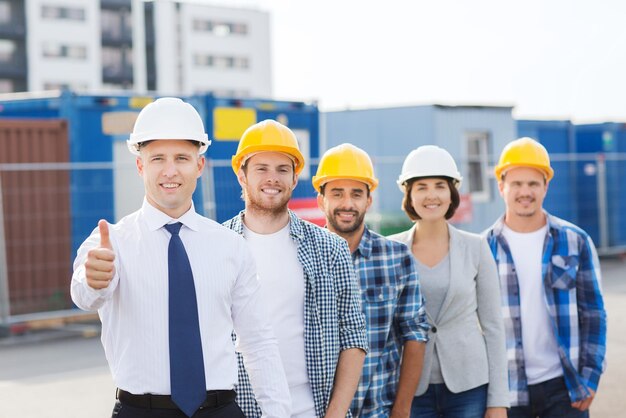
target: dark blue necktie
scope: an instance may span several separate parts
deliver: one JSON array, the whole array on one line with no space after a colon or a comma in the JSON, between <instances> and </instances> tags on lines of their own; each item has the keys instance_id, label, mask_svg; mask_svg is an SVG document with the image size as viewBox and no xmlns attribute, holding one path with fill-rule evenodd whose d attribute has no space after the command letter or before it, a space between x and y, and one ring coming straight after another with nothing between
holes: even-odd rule
<instances>
[{"instance_id":1,"label":"dark blue necktie","mask_svg":"<svg viewBox=\"0 0 626 418\"><path fill-rule=\"evenodd\" d=\"M168 250L169 296L169 341L171 398L187 416L191 417L206 398L206 388L203 357L198 316L197 302L192 271L187 254L179 234L182 223L164 225L171 234Z\"/></svg>"}]
</instances>

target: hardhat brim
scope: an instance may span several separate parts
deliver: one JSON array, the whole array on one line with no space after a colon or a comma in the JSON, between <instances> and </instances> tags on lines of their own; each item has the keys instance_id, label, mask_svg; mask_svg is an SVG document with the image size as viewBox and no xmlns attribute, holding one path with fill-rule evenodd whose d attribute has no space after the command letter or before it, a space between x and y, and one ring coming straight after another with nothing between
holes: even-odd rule
<instances>
[{"instance_id":1,"label":"hardhat brim","mask_svg":"<svg viewBox=\"0 0 626 418\"><path fill-rule=\"evenodd\" d=\"M378 179L359 176L313 176L312 180L312 184L315 190L319 193L323 185L331 181L338 180L352 180L364 183L369 187L369 191L372 192L376 189L379 183Z\"/></svg>"},{"instance_id":2,"label":"hardhat brim","mask_svg":"<svg viewBox=\"0 0 626 418\"><path fill-rule=\"evenodd\" d=\"M304 168L305 161L303 156L300 151L293 147L274 145L267 145L261 144L259 145L252 145L247 147L237 154L232 156L231 162L232 168L235 174L238 174L239 170L250 154L257 154L263 152L279 152L295 159L294 164L294 171L297 176Z\"/></svg>"},{"instance_id":3,"label":"hardhat brim","mask_svg":"<svg viewBox=\"0 0 626 418\"><path fill-rule=\"evenodd\" d=\"M460 189L462 182L463 178L460 174L456 177L452 177L447 175L436 174L416 173L408 173L400 176L396 182L401 192L405 193L405 187L406 183L413 179L420 178L450 178L453 182L456 188Z\"/></svg>"},{"instance_id":4,"label":"hardhat brim","mask_svg":"<svg viewBox=\"0 0 626 418\"><path fill-rule=\"evenodd\" d=\"M501 180L503 175L508 171L515 168L519 168L524 167L536 169L544 174L546 181L550 181L554 176L554 171L552 167L548 167L544 165L538 164L525 163L523 164L512 164L500 165L495 167L494 172L497 181Z\"/></svg>"},{"instance_id":5,"label":"hardhat brim","mask_svg":"<svg viewBox=\"0 0 626 418\"><path fill-rule=\"evenodd\" d=\"M140 144L146 142L150 141L165 140L180 140L180 138L161 138L157 139L152 139L144 141L138 142L132 142L130 139L126 141L128 149L133 155L140 156L140 152L139 148ZM195 141L201 144L198 151L198 155L201 155L205 153L211 143L207 136L203 142L197 139L182 139L189 141Z\"/></svg>"}]
</instances>

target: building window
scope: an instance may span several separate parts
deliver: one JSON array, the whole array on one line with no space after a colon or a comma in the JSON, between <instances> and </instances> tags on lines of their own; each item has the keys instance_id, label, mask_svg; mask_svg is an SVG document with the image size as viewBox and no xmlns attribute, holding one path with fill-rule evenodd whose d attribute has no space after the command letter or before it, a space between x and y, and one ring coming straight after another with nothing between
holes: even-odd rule
<instances>
[{"instance_id":1,"label":"building window","mask_svg":"<svg viewBox=\"0 0 626 418\"><path fill-rule=\"evenodd\" d=\"M102 64L105 74L110 75L116 75L121 73L123 65L123 57L121 48L106 47L102 47Z\"/></svg>"},{"instance_id":2,"label":"building window","mask_svg":"<svg viewBox=\"0 0 626 418\"><path fill-rule=\"evenodd\" d=\"M132 68L133 62L133 50L131 46L130 48L126 48L124 51L124 57L126 65Z\"/></svg>"},{"instance_id":3,"label":"building window","mask_svg":"<svg viewBox=\"0 0 626 418\"><path fill-rule=\"evenodd\" d=\"M85 9L76 7L65 7L49 6L44 5L41 10L42 10L42 19L64 20L68 20L85 21Z\"/></svg>"},{"instance_id":4,"label":"building window","mask_svg":"<svg viewBox=\"0 0 626 418\"><path fill-rule=\"evenodd\" d=\"M11 20L11 4L7 1L0 1L0 23L9 23Z\"/></svg>"},{"instance_id":5,"label":"building window","mask_svg":"<svg viewBox=\"0 0 626 418\"><path fill-rule=\"evenodd\" d=\"M16 48L16 44L12 40L0 39L0 62L7 63L12 62Z\"/></svg>"},{"instance_id":6,"label":"building window","mask_svg":"<svg viewBox=\"0 0 626 418\"><path fill-rule=\"evenodd\" d=\"M9 79L0 79L0 93L6 93L13 92L13 81Z\"/></svg>"},{"instance_id":7,"label":"building window","mask_svg":"<svg viewBox=\"0 0 626 418\"><path fill-rule=\"evenodd\" d=\"M487 201L489 198L489 184L487 175L488 169L488 158L489 140L490 136L488 132L470 132L466 134L467 151L468 175L467 182L472 199L476 201Z\"/></svg>"},{"instance_id":8,"label":"building window","mask_svg":"<svg viewBox=\"0 0 626 418\"><path fill-rule=\"evenodd\" d=\"M103 9L101 12L101 27L103 36L110 38L113 40L122 40L122 38L130 38L132 33L132 19L130 11L129 9L113 10Z\"/></svg>"},{"instance_id":9,"label":"building window","mask_svg":"<svg viewBox=\"0 0 626 418\"><path fill-rule=\"evenodd\" d=\"M220 56L201 54L194 54L194 65L198 67L212 67L218 69L245 69L249 68L249 59L246 57Z\"/></svg>"},{"instance_id":10,"label":"building window","mask_svg":"<svg viewBox=\"0 0 626 418\"><path fill-rule=\"evenodd\" d=\"M101 11L101 26L103 34L107 35L113 38L120 38L122 33L122 15L114 11L105 9Z\"/></svg>"},{"instance_id":11,"label":"building window","mask_svg":"<svg viewBox=\"0 0 626 418\"><path fill-rule=\"evenodd\" d=\"M85 46L75 45L49 44L44 44L43 49L43 56L47 58L66 58L84 60L87 58L87 49Z\"/></svg>"},{"instance_id":12,"label":"building window","mask_svg":"<svg viewBox=\"0 0 626 418\"><path fill-rule=\"evenodd\" d=\"M248 31L248 26L244 23L237 23L223 22L199 19L195 19L193 22L193 30L200 32L210 32L216 36L247 35Z\"/></svg>"}]
</instances>

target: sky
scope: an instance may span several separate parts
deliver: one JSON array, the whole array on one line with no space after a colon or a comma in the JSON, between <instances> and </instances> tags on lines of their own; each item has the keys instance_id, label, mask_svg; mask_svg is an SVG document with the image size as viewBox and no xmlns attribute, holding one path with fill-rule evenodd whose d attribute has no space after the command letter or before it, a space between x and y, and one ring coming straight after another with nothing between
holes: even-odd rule
<instances>
[{"instance_id":1,"label":"sky","mask_svg":"<svg viewBox=\"0 0 626 418\"><path fill-rule=\"evenodd\" d=\"M274 98L317 101L321 110L331 110L414 105L418 104L513 105L516 118L570 119L575 122L612 121L626 122L626 2L622 0L388 0L382 1L360 0L205 0L204 3L257 8L270 12L273 83Z\"/></svg>"}]
</instances>

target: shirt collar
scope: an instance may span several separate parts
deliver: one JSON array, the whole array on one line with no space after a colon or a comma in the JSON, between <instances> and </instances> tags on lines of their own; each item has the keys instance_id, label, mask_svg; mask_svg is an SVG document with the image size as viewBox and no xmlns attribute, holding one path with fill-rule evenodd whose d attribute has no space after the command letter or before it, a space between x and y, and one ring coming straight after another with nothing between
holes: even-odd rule
<instances>
[{"instance_id":1,"label":"shirt collar","mask_svg":"<svg viewBox=\"0 0 626 418\"><path fill-rule=\"evenodd\" d=\"M499 218L498 218L491 228L494 236L498 236L502 235L505 224L504 219L504 214ZM553 230L558 229L557 223L554 217L545 210L542 210L546 216L547 231L546 234L551 234Z\"/></svg>"},{"instance_id":2,"label":"shirt collar","mask_svg":"<svg viewBox=\"0 0 626 418\"><path fill-rule=\"evenodd\" d=\"M360 253L361 256L365 258L369 258L372 252L372 235L367 226L365 226L361 240L360 239L359 245L355 251L356 252Z\"/></svg>"},{"instance_id":3,"label":"shirt collar","mask_svg":"<svg viewBox=\"0 0 626 418\"><path fill-rule=\"evenodd\" d=\"M144 198L141 210L146 221L149 230L154 231L173 221L180 222L184 225L192 230L197 231L199 230L199 223L200 219L198 214L195 211L195 207L192 200L190 209L177 219L173 218L159 210L149 203L145 197Z\"/></svg>"},{"instance_id":4,"label":"shirt collar","mask_svg":"<svg viewBox=\"0 0 626 418\"><path fill-rule=\"evenodd\" d=\"M289 216L289 232L292 239L299 241L304 237L303 227L301 221L293 211L288 210ZM245 210L242 210L235 218L232 225L232 229L239 234L242 235L244 231L244 224Z\"/></svg>"}]
</instances>

